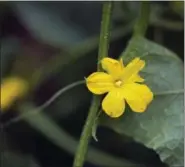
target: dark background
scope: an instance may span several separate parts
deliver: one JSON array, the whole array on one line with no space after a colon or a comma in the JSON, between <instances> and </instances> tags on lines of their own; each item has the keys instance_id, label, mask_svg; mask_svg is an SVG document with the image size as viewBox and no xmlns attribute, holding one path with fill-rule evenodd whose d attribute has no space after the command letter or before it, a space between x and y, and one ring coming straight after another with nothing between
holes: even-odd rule
<instances>
[{"instance_id":1,"label":"dark background","mask_svg":"<svg viewBox=\"0 0 185 167\"><path fill-rule=\"evenodd\" d=\"M33 72L45 62L50 61L56 54L61 56L60 60L65 60L68 55L68 51L75 47L80 43L89 38L99 35L101 18L102 2L8 2L10 3L1 2L0 7L1 43L1 73L2 77L6 77L13 73L24 77L30 79ZM3 127L7 122L18 115L17 108L13 106L9 111L1 114L1 142L2 157L1 161L2 167L36 167L67 167L72 165L74 153L70 154L66 149L61 149L23 120L16 123ZM158 17L158 23L153 18L149 26L146 37L162 45L178 54L180 58L184 61L184 6L182 1L181 5L171 2L152 2L152 7L153 15ZM87 113L91 99L91 95L86 90L84 86L80 86L65 94L45 110L46 114L51 118L65 131L77 141L80 135ZM96 67L97 47L84 56L54 73L45 80L38 84L28 99L32 101L36 105L41 105L59 89L90 74ZM164 166L154 151L150 150L139 144L131 141L125 143L122 137L109 129L99 127L97 133L100 142L91 141L91 147L96 147L115 155L119 157L127 158L136 163L142 163L148 166ZM126 26L131 22L135 20L139 11L139 2L115 2L114 7L112 25L112 30L122 26ZM124 36L111 43L110 47L109 56L117 58L124 49L131 36L131 31ZM99 167L90 163L86 163L86 167ZM64 145L71 145L67 141Z\"/></svg>"}]
</instances>

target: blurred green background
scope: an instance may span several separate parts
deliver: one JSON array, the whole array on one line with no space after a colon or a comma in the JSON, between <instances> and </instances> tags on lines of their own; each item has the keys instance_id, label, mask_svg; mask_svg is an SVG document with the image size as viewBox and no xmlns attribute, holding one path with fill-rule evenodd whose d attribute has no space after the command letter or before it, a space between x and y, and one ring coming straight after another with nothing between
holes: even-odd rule
<instances>
[{"instance_id":1,"label":"blurred green background","mask_svg":"<svg viewBox=\"0 0 185 167\"><path fill-rule=\"evenodd\" d=\"M89 107L92 95L83 84L68 90L42 111L35 112L34 114L26 114L26 112L33 110L47 101L54 93L70 84L83 79L96 69L98 47L101 17L102 2L88 2L0 2L0 9L1 41L1 80L11 75L17 76L21 76L31 84L32 89L24 100L14 105L6 112L1 114L1 139L0 137L1 161L2 167L67 167L72 165L73 158L78 141ZM158 145L152 146L153 150L148 148L148 140L140 139L136 140L134 132L136 126L129 120L130 127L124 133L125 126L118 124L109 126L106 122L102 121L98 127L96 133L99 142L92 140L89 148L87 160L85 167L116 166L124 167L129 166L133 166L162 167L171 164L181 164L182 160L182 151L176 150L176 145L182 139L182 134L175 135L174 129L166 133L167 139L171 136L170 141L170 151L166 152L165 148L156 151L154 148L158 148ZM159 56L164 53L163 58L155 58L154 65L155 70L164 65L164 74L168 73L167 68L172 75L170 80L178 80L170 84L182 87L183 73L182 67L184 60L184 2L170 1L160 2L151 2L151 9L150 22L147 33L146 38L158 44L154 46L154 44L141 40L136 46L136 53L145 54L151 54ZM109 53L110 57L117 58L124 50L132 34L132 30L140 8L140 2L114 2L114 6L111 31L111 41ZM155 128L161 129L160 121L164 118L159 114L153 119L157 122ZM171 60L166 59L165 55L178 55L178 59ZM146 132L155 132L149 140L154 139L157 132L152 127ZM159 139L158 143L166 144L167 140ZM155 61L161 60L161 64L155 65ZM176 116L170 123L178 121ZM150 121L151 117L146 116L144 119ZM171 121L174 113L168 116ZM144 132L140 136L148 136ZM181 121L178 126L182 129ZM162 46L170 50L163 50ZM121 133L119 128L123 128ZM21 117L24 112L25 116ZM163 96L160 100L164 100ZM137 119L133 118L137 123ZM169 161L174 159L174 162Z\"/></svg>"}]
</instances>

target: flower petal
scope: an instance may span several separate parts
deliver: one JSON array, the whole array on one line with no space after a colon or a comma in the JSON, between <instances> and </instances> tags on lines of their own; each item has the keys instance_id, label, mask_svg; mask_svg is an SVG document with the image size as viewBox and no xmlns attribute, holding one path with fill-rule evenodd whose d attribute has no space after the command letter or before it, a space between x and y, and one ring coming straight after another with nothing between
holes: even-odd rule
<instances>
[{"instance_id":1,"label":"flower petal","mask_svg":"<svg viewBox=\"0 0 185 167\"><path fill-rule=\"evenodd\" d=\"M123 70L124 68L125 67L123 63L123 59L121 57L119 61L122 68Z\"/></svg>"},{"instance_id":2,"label":"flower petal","mask_svg":"<svg viewBox=\"0 0 185 167\"><path fill-rule=\"evenodd\" d=\"M29 87L28 83L24 79L17 77L10 77L3 80L3 81L0 88L1 95L0 106L1 110L6 110L18 99L23 97L27 92Z\"/></svg>"},{"instance_id":3,"label":"flower petal","mask_svg":"<svg viewBox=\"0 0 185 167\"><path fill-rule=\"evenodd\" d=\"M144 80L138 73L137 75L133 75L128 79L126 83L130 83L137 82L141 83L145 81Z\"/></svg>"},{"instance_id":4,"label":"flower petal","mask_svg":"<svg viewBox=\"0 0 185 167\"><path fill-rule=\"evenodd\" d=\"M130 84L125 84L123 88L123 92L125 99L133 111L138 112L144 112L146 109L148 104L152 101L153 97L153 94L149 88L145 85L143 84L134 83Z\"/></svg>"},{"instance_id":5,"label":"flower petal","mask_svg":"<svg viewBox=\"0 0 185 167\"><path fill-rule=\"evenodd\" d=\"M87 79L86 77L86 84L88 88L92 93L96 94L100 95L98 94L103 94L113 89L113 80L111 76L110 75L103 72L94 72L96 73L92 73Z\"/></svg>"},{"instance_id":6,"label":"flower petal","mask_svg":"<svg viewBox=\"0 0 185 167\"><path fill-rule=\"evenodd\" d=\"M120 116L124 113L125 109L125 104L124 97L122 93L123 92L119 90L121 89L114 89L108 93L104 99L102 103L102 107L106 114L110 116L111 117L116 118Z\"/></svg>"},{"instance_id":7,"label":"flower petal","mask_svg":"<svg viewBox=\"0 0 185 167\"><path fill-rule=\"evenodd\" d=\"M118 60L120 61L110 58L104 58L103 60L102 58L101 65L102 63L102 68L106 71L116 79L120 78L120 77L123 73L124 67L122 59Z\"/></svg>"},{"instance_id":8,"label":"flower petal","mask_svg":"<svg viewBox=\"0 0 185 167\"><path fill-rule=\"evenodd\" d=\"M142 79L138 78L138 76L137 76L139 71L143 69L145 65L145 61L141 60L139 59L141 58L136 58L130 62L124 69L124 72L122 76L123 81L125 82L129 81L128 82L132 81L133 77L135 81L136 77L137 78L140 80Z\"/></svg>"},{"instance_id":9,"label":"flower petal","mask_svg":"<svg viewBox=\"0 0 185 167\"><path fill-rule=\"evenodd\" d=\"M135 78L133 79L135 79L134 82L144 82L144 80L138 73Z\"/></svg>"}]
</instances>

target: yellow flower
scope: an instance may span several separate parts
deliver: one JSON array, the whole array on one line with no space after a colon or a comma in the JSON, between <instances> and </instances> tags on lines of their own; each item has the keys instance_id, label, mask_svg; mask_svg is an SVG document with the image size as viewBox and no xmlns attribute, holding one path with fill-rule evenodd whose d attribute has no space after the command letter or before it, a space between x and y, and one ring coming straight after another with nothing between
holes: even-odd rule
<instances>
[{"instance_id":1,"label":"yellow flower","mask_svg":"<svg viewBox=\"0 0 185 167\"><path fill-rule=\"evenodd\" d=\"M86 84L88 89L93 93L99 95L106 93L109 93L105 97L102 102L102 107L106 114L107 114L111 117L115 117L115 118L120 116L124 113L125 109L125 100L131 108L134 112L144 112L149 104L153 98L153 92L144 84L140 84L144 82L144 79L139 76L139 71L143 69L145 65L145 61L141 60L138 58L134 59L125 67L121 58L120 61L114 59L108 58L104 58L101 62L102 68L108 73L102 72L95 72L90 75L86 80Z\"/></svg>"},{"instance_id":2,"label":"yellow flower","mask_svg":"<svg viewBox=\"0 0 185 167\"><path fill-rule=\"evenodd\" d=\"M8 109L16 100L24 96L26 93L28 89L28 83L24 80L20 78L16 77L11 77L4 80L3 81L0 88L1 95L0 106L1 110L4 111Z\"/></svg>"}]
</instances>

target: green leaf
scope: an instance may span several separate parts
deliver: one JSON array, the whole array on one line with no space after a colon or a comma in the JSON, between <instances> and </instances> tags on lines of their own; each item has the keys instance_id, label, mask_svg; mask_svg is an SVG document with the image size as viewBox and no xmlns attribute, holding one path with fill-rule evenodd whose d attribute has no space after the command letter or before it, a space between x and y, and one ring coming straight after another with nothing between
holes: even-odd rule
<instances>
[{"instance_id":1,"label":"green leaf","mask_svg":"<svg viewBox=\"0 0 185 167\"><path fill-rule=\"evenodd\" d=\"M133 38L130 42L126 52L122 55L124 63L128 63L132 59L137 56L146 61L146 66L141 74L145 79L146 83L151 89L154 93L154 99L150 105L145 113L135 113L127 109L124 115L118 119L114 119L108 118L102 119L102 125L107 126L119 133L132 137L137 141L141 143L150 148L154 149L159 155L162 161L172 166L175 165L183 166L183 160L184 156L183 152L183 135L183 130L184 126L183 117L184 113L183 96L183 76L184 78L183 62L173 53L167 49L155 43L141 37L136 37L138 38Z\"/></svg>"}]
</instances>

